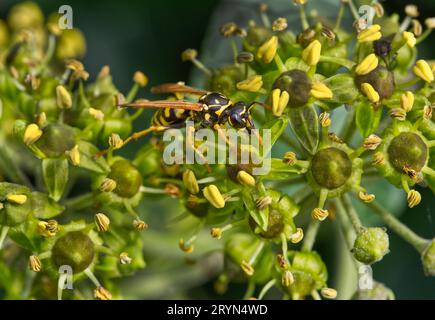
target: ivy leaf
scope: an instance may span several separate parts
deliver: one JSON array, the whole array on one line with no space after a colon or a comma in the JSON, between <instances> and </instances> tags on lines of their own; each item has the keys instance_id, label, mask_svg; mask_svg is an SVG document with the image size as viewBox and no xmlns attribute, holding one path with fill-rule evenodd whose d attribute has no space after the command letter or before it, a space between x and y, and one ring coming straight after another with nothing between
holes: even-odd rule
<instances>
[{"instance_id":1,"label":"ivy leaf","mask_svg":"<svg viewBox=\"0 0 435 320\"><path fill-rule=\"evenodd\" d=\"M246 208L250 215L261 229L266 232L268 226L269 212L268 207L262 210L258 210L252 196L251 192L248 190L244 190L242 193L243 202L244 202Z\"/></svg>"},{"instance_id":2,"label":"ivy leaf","mask_svg":"<svg viewBox=\"0 0 435 320\"><path fill-rule=\"evenodd\" d=\"M290 166L282 161L282 159L275 158L271 158L271 166L269 171L266 175L262 175L261 178L262 179L279 180L288 179L301 173L300 169L294 166Z\"/></svg>"},{"instance_id":3,"label":"ivy leaf","mask_svg":"<svg viewBox=\"0 0 435 320\"><path fill-rule=\"evenodd\" d=\"M31 197L32 206L33 214L36 218L43 219L49 219L54 217L60 214L65 208L57 203L52 199L45 194L40 192L32 192Z\"/></svg>"},{"instance_id":4,"label":"ivy leaf","mask_svg":"<svg viewBox=\"0 0 435 320\"><path fill-rule=\"evenodd\" d=\"M319 141L319 124L317 111L313 104L312 106L307 106L293 110L291 110L289 114L290 124L299 142L303 145L306 150L312 154L314 154L317 148Z\"/></svg>"},{"instance_id":5,"label":"ivy leaf","mask_svg":"<svg viewBox=\"0 0 435 320\"><path fill-rule=\"evenodd\" d=\"M263 154L266 155L270 152L273 146L286 129L288 121L288 119L283 117L279 117L281 118L275 118L265 124L262 129L269 129L271 134L271 141L270 145L268 149L264 148Z\"/></svg>"},{"instance_id":6,"label":"ivy leaf","mask_svg":"<svg viewBox=\"0 0 435 320\"><path fill-rule=\"evenodd\" d=\"M375 111L372 106L369 102L362 102L356 106L356 125L359 130L362 137L364 138L373 133L378 126L381 118L381 109Z\"/></svg>"},{"instance_id":7,"label":"ivy leaf","mask_svg":"<svg viewBox=\"0 0 435 320\"><path fill-rule=\"evenodd\" d=\"M44 182L47 190L50 196L57 202L62 196L68 181L68 161L65 159L51 159L47 158L42 160L42 169Z\"/></svg>"},{"instance_id":8,"label":"ivy leaf","mask_svg":"<svg viewBox=\"0 0 435 320\"><path fill-rule=\"evenodd\" d=\"M92 171L99 173L106 173L110 171L110 167L108 165L106 161L103 157L95 158L95 156L99 151L99 149L91 143L84 141L79 141L78 145L79 147L81 157L79 167Z\"/></svg>"},{"instance_id":9,"label":"ivy leaf","mask_svg":"<svg viewBox=\"0 0 435 320\"><path fill-rule=\"evenodd\" d=\"M329 88L330 88L333 93L333 98L327 101L340 104L350 104L358 98L359 92L355 85L354 80L351 75L347 74L338 74L324 80L323 83Z\"/></svg>"}]
</instances>

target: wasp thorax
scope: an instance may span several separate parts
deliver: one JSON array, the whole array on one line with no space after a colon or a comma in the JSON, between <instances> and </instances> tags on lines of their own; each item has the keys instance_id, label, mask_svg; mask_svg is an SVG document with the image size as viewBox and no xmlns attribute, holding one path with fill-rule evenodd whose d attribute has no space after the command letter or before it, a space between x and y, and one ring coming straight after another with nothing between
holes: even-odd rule
<instances>
[{"instance_id":1,"label":"wasp thorax","mask_svg":"<svg viewBox=\"0 0 435 320\"><path fill-rule=\"evenodd\" d=\"M130 198L137 194L142 184L142 177L140 173L135 166L132 165L129 161L125 160L117 160L111 167L111 171L108 177L116 182L116 188L112 191L121 197Z\"/></svg>"},{"instance_id":2,"label":"wasp thorax","mask_svg":"<svg viewBox=\"0 0 435 320\"><path fill-rule=\"evenodd\" d=\"M308 76L304 71L296 69L284 72L280 75L273 85L273 89L279 89L288 93L289 99L288 106L293 107L299 107L305 105L308 101L310 97L310 93L312 85L311 79Z\"/></svg>"},{"instance_id":3,"label":"wasp thorax","mask_svg":"<svg viewBox=\"0 0 435 320\"><path fill-rule=\"evenodd\" d=\"M57 268L64 265L70 266L74 273L78 273L86 269L92 262L94 258L94 245L92 241L88 236L81 232L75 231L76 232L71 232L60 238L56 242L52 250L52 259Z\"/></svg>"},{"instance_id":4,"label":"wasp thorax","mask_svg":"<svg viewBox=\"0 0 435 320\"><path fill-rule=\"evenodd\" d=\"M404 168L411 169L418 172L423 168L427 160L428 154L428 147L419 135L414 133L408 132L402 132L392 140L390 144L388 149L388 153L389 159L392 164L399 172L403 172Z\"/></svg>"},{"instance_id":5,"label":"wasp thorax","mask_svg":"<svg viewBox=\"0 0 435 320\"><path fill-rule=\"evenodd\" d=\"M330 189L334 189L344 185L351 175L352 171L352 162L348 155L343 151L334 147L323 149L317 152L312 159L311 164L311 172L316 182L322 187Z\"/></svg>"},{"instance_id":6,"label":"wasp thorax","mask_svg":"<svg viewBox=\"0 0 435 320\"><path fill-rule=\"evenodd\" d=\"M391 97L394 91L395 84L394 77L393 73L383 66L379 65L376 69L364 75L357 75L355 79L359 88L364 83L369 83L375 90L378 93L381 100L387 98Z\"/></svg>"},{"instance_id":7,"label":"wasp thorax","mask_svg":"<svg viewBox=\"0 0 435 320\"><path fill-rule=\"evenodd\" d=\"M269 213L268 222L268 226L266 231L262 231L258 234L262 237L268 239L279 237L282 232L283 232L284 226L284 218L282 214L277 210L276 209L272 209ZM249 225L252 231L255 232L256 227L257 229L257 224L251 216L249 219Z\"/></svg>"},{"instance_id":8,"label":"wasp thorax","mask_svg":"<svg viewBox=\"0 0 435 320\"><path fill-rule=\"evenodd\" d=\"M48 157L60 157L66 154L64 152L71 150L76 144L75 139L75 135L74 130L70 127L65 125L59 124L51 124L43 128L43 133L36 143L36 144L44 153Z\"/></svg>"}]
</instances>

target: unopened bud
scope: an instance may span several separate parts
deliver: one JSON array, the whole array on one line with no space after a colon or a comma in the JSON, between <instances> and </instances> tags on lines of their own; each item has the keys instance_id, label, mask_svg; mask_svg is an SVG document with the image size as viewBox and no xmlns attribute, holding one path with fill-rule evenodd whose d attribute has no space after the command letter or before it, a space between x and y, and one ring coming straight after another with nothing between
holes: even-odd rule
<instances>
[{"instance_id":1,"label":"unopened bud","mask_svg":"<svg viewBox=\"0 0 435 320\"><path fill-rule=\"evenodd\" d=\"M255 187L256 183L255 178L245 171L242 170L238 172L237 177L238 182L244 185L252 187Z\"/></svg>"},{"instance_id":2,"label":"unopened bud","mask_svg":"<svg viewBox=\"0 0 435 320\"><path fill-rule=\"evenodd\" d=\"M33 255L29 257L28 264L29 269L34 272L40 272L41 270L42 265L40 260L38 256L34 255Z\"/></svg>"},{"instance_id":3,"label":"unopened bud","mask_svg":"<svg viewBox=\"0 0 435 320\"><path fill-rule=\"evenodd\" d=\"M382 139L376 135L374 134L370 134L363 142L363 146L365 150L374 150L382 143Z\"/></svg>"},{"instance_id":4,"label":"unopened bud","mask_svg":"<svg viewBox=\"0 0 435 320\"><path fill-rule=\"evenodd\" d=\"M23 140L26 145L30 145L37 141L42 135L43 132L42 131L36 124L32 123L27 126L25 130Z\"/></svg>"},{"instance_id":5,"label":"unopened bud","mask_svg":"<svg viewBox=\"0 0 435 320\"><path fill-rule=\"evenodd\" d=\"M322 288L321 291L322 298L323 297L327 299L335 299L337 296L337 291L335 289L331 288Z\"/></svg>"},{"instance_id":6,"label":"unopened bud","mask_svg":"<svg viewBox=\"0 0 435 320\"><path fill-rule=\"evenodd\" d=\"M421 201L421 195L418 191L414 190L410 190L407 195L407 200L409 209L410 208L412 208L418 205Z\"/></svg>"},{"instance_id":7,"label":"unopened bud","mask_svg":"<svg viewBox=\"0 0 435 320\"><path fill-rule=\"evenodd\" d=\"M209 185L203 189L203 193L205 198L216 208L223 208L225 205L225 201L223 197L218 188L214 185Z\"/></svg>"},{"instance_id":8,"label":"unopened bud","mask_svg":"<svg viewBox=\"0 0 435 320\"><path fill-rule=\"evenodd\" d=\"M140 71L136 71L134 74L133 79L133 81L141 87L145 87L148 83L149 82L148 78L144 73Z\"/></svg>"},{"instance_id":9,"label":"unopened bud","mask_svg":"<svg viewBox=\"0 0 435 320\"><path fill-rule=\"evenodd\" d=\"M94 291L94 297L99 300L112 300L112 294L106 289L100 286L101 287L97 287Z\"/></svg>"},{"instance_id":10,"label":"unopened bud","mask_svg":"<svg viewBox=\"0 0 435 320\"><path fill-rule=\"evenodd\" d=\"M303 50L302 54L302 58L308 65L313 66L317 64L319 62L321 53L322 46L320 42L318 40L314 40Z\"/></svg>"},{"instance_id":11,"label":"unopened bud","mask_svg":"<svg viewBox=\"0 0 435 320\"><path fill-rule=\"evenodd\" d=\"M57 106L62 109L72 108L72 100L71 95L64 86L60 85L59 84L56 88L56 96Z\"/></svg>"},{"instance_id":12,"label":"unopened bud","mask_svg":"<svg viewBox=\"0 0 435 320\"><path fill-rule=\"evenodd\" d=\"M97 213L95 216L95 223L99 232L105 232L109 230L110 220L105 214L101 213Z\"/></svg>"},{"instance_id":13,"label":"unopened bud","mask_svg":"<svg viewBox=\"0 0 435 320\"><path fill-rule=\"evenodd\" d=\"M375 199L375 195L373 194L369 194L363 191L360 191L358 195L361 201L363 201L365 203L370 203L374 201Z\"/></svg>"},{"instance_id":14,"label":"unopened bud","mask_svg":"<svg viewBox=\"0 0 435 320\"><path fill-rule=\"evenodd\" d=\"M122 252L119 257L120 263L123 265L127 264L131 264L132 260L129 256L130 255L126 252Z\"/></svg>"},{"instance_id":15,"label":"unopened bud","mask_svg":"<svg viewBox=\"0 0 435 320\"><path fill-rule=\"evenodd\" d=\"M288 287L294 283L294 277L290 270L285 270L282 275L281 282L284 287Z\"/></svg>"},{"instance_id":16,"label":"unopened bud","mask_svg":"<svg viewBox=\"0 0 435 320\"><path fill-rule=\"evenodd\" d=\"M104 178L102 182L99 187L100 191L105 192L112 192L117 186L117 184L115 180L108 178Z\"/></svg>"},{"instance_id":17,"label":"unopened bud","mask_svg":"<svg viewBox=\"0 0 435 320\"><path fill-rule=\"evenodd\" d=\"M114 133L112 133L109 138L109 140L108 142L110 147L114 149L115 150L119 149L123 146L124 142L118 134Z\"/></svg>"},{"instance_id":18,"label":"unopened bud","mask_svg":"<svg viewBox=\"0 0 435 320\"><path fill-rule=\"evenodd\" d=\"M6 200L11 203L20 205L25 203L27 200L27 196L22 194L9 194L6 196Z\"/></svg>"}]
</instances>

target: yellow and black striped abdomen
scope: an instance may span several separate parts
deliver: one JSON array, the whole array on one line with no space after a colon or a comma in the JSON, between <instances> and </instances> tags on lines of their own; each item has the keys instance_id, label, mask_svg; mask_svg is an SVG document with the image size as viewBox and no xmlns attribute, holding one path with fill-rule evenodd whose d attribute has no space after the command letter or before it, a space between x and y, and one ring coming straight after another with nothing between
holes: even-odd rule
<instances>
[{"instance_id":1,"label":"yellow and black striped abdomen","mask_svg":"<svg viewBox=\"0 0 435 320\"><path fill-rule=\"evenodd\" d=\"M166 108L164 109L159 109L154 115L152 119L152 125L155 126L174 126L172 125L183 123L187 118L191 116L191 112L189 110L179 109Z\"/></svg>"}]
</instances>

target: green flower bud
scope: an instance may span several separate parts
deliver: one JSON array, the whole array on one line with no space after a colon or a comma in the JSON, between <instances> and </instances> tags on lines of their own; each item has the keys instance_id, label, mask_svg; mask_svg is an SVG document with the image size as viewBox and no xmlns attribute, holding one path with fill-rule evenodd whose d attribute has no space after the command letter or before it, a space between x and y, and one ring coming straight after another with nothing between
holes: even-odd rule
<instances>
[{"instance_id":1,"label":"green flower bud","mask_svg":"<svg viewBox=\"0 0 435 320\"><path fill-rule=\"evenodd\" d=\"M293 69L285 72L280 75L273 85L272 89L278 89L282 92L287 92L289 96L288 100L287 105L293 108L298 107L305 105L308 101L310 97L310 93L312 88L312 84L311 80L305 72L301 70ZM276 103L280 104L277 100L276 102ZM274 97L273 100L276 100ZM275 103L275 101L271 102Z\"/></svg>"},{"instance_id":2,"label":"green flower bud","mask_svg":"<svg viewBox=\"0 0 435 320\"><path fill-rule=\"evenodd\" d=\"M64 30L59 38L57 47L56 48L56 57L60 60L70 59L83 57L86 52L86 43L85 38L81 31L77 29L68 29Z\"/></svg>"},{"instance_id":3,"label":"green flower bud","mask_svg":"<svg viewBox=\"0 0 435 320\"><path fill-rule=\"evenodd\" d=\"M52 249L52 260L57 268L63 265L71 266L73 273L78 273L89 267L93 260L95 255L94 248L94 244L88 236L81 232L75 231L76 232L71 232L62 237L57 240Z\"/></svg>"},{"instance_id":4,"label":"green flower bud","mask_svg":"<svg viewBox=\"0 0 435 320\"><path fill-rule=\"evenodd\" d=\"M366 264L372 264L381 260L389 251L389 240L388 236L386 232L383 228L379 228L368 228L361 231L356 237L352 251L355 258L359 261Z\"/></svg>"},{"instance_id":5,"label":"green flower bud","mask_svg":"<svg viewBox=\"0 0 435 320\"><path fill-rule=\"evenodd\" d=\"M16 5L12 7L8 16L8 20L9 26L13 29L17 30L26 28L30 28L29 29L42 26L44 21L44 17L42 12L38 5L32 2L28 1L29 2L24 2Z\"/></svg>"},{"instance_id":6,"label":"green flower bud","mask_svg":"<svg viewBox=\"0 0 435 320\"><path fill-rule=\"evenodd\" d=\"M212 76L208 85L210 91L214 91L221 92L227 96L231 96L233 94L237 91L237 83L241 82L244 78L244 73L240 65L230 65L216 70L215 71Z\"/></svg>"},{"instance_id":7,"label":"green flower bud","mask_svg":"<svg viewBox=\"0 0 435 320\"><path fill-rule=\"evenodd\" d=\"M435 239L433 239L424 251L422 255L422 262L425 274L428 276L435 276Z\"/></svg>"},{"instance_id":8,"label":"green flower bud","mask_svg":"<svg viewBox=\"0 0 435 320\"><path fill-rule=\"evenodd\" d=\"M278 210L272 209L269 212L267 231L262 231L258 234L262 237L267 239L271 239L279 237L282 232L284 228L284 217ZM258 227L251 215L249 218L249 225L252 231L255 233Z\"/></svg>"},{"instance_id":9,"label":"green flower bud","mask_svg":"<svg viewBox=\"0 0 435 320\"><path fill-rule=\"evenodd\" d=\"M358 87L362 90L362 85L366 83L370 84L377 93L378 93L381 100L391 97L394 91L395 86L395 82L393 73L383 66L379 64L374 70L364 75L356 75L355 80Z\"/></svg>"},{"instance_id":10,"label":"green flower bud","mask_svg":"<svg viewBox=\"0 0 435 320\"><path fill-rule=\"evenodd\" d=\"M239 280L246 279L246 274L241 268L242 262L246 269L253 272L249 277L249 280L258 283L264 283L268 280L270 280L270 276L274 263L274 259L273 254L270 250L264 249L262 251L257 257L251 266L248 262L256 250L259 243L258 240L251 235L239 233L237 234L233 234L229 237L224 249L225 255L225 268L229 271L228 274L233 274L237 276Z\"/></svg>"},{"instance_id":11,"label":"green flower bud","mask_svg":"<svg viewBox=\"0 0 435 320\"><path fill-rule=\"evenodd\" d=\"M74 130L70 127L62 124L50 124L42 129L43 133L41 137L37 140L35 144L46 156L50 158L54 158L64 156L66 151L72 150L76 144L75 139L75 134Z\"/></svg>"},{"instance_id":12,"label":"green flower bud","mask_svg":"<svg viewBox=\"0 0 435 320\"><path fill-rule=\"evenodd\" d=\"M351 300L394 300L394 294L392 290L387 287L383 284L378 282L374 282L373 284L373 288L371 289L358 290L354 295Z\"/></svg>"},{"instance_id":13,"label":"green flower bud","mask_svg":"<svg viewBox=\"0 0 435 320\"><path fill-rule=\"evenodd\" d=\"M404 168L411 169L419 173L426 163L428 156L428 148L426 144L419 135L414 133L408 132L402 132L392 140L388 148L388 152L389 160L394 167L400 172L402 173Z\"/></svg>"},{"instance_id":14,"label":"green flower bud","mask_svg":"<svg viewBox=\"0 0 435 320\"><path fill-rule=\"evenodd\" d=\"M311 164L311 172L315 181L322 187L330 189L334 189L344 185L351 175L352 171L352 162L347 154L343 151L334 147L323 149L317 152L312 159Z\"/></svg>"},{"instance_id":15,"label":"green flower bud","mask_svg":"<svg viewBox=\"0 0 435 320\"><path fill-rule=\"evenodd\" d=\"M134 159L133 163L137 168L143 177L147 177L160 171L161 167L161 154L157 147L152 144L148 144L139 150Z\"/></svg>"},{"instance_id":16,"label":"green flower bud","mask_svg":"<svg viewBox=\"0 0 435 320\"><path fill-rule=\"evenodd\" d=\"M108 176L108 177L116 182L116 188L112 191L119 196L125 198L131 198L136 195L142 185L142 177L140 173L134 165L133 165L127 160L122 159L115 161L111 167L111 171Z\"/></svg>"},{"instance_id":17,"label":"green flower bud","mask_svg":"<svg viewBox=\"0 0 435 320\"><path fill-rule=\"evenodd\" d=\"M302 299L308 295L314 290L318 290L325 287L328 276L326 266L317 252L307 252L289 251L288 256L290 263L290 271L293 273L294 281L289 287L283 287L283 289L291 294L292 298L297 299ZM282 272L278 272L279 277Z\"/></svg>"}]
</instances>

